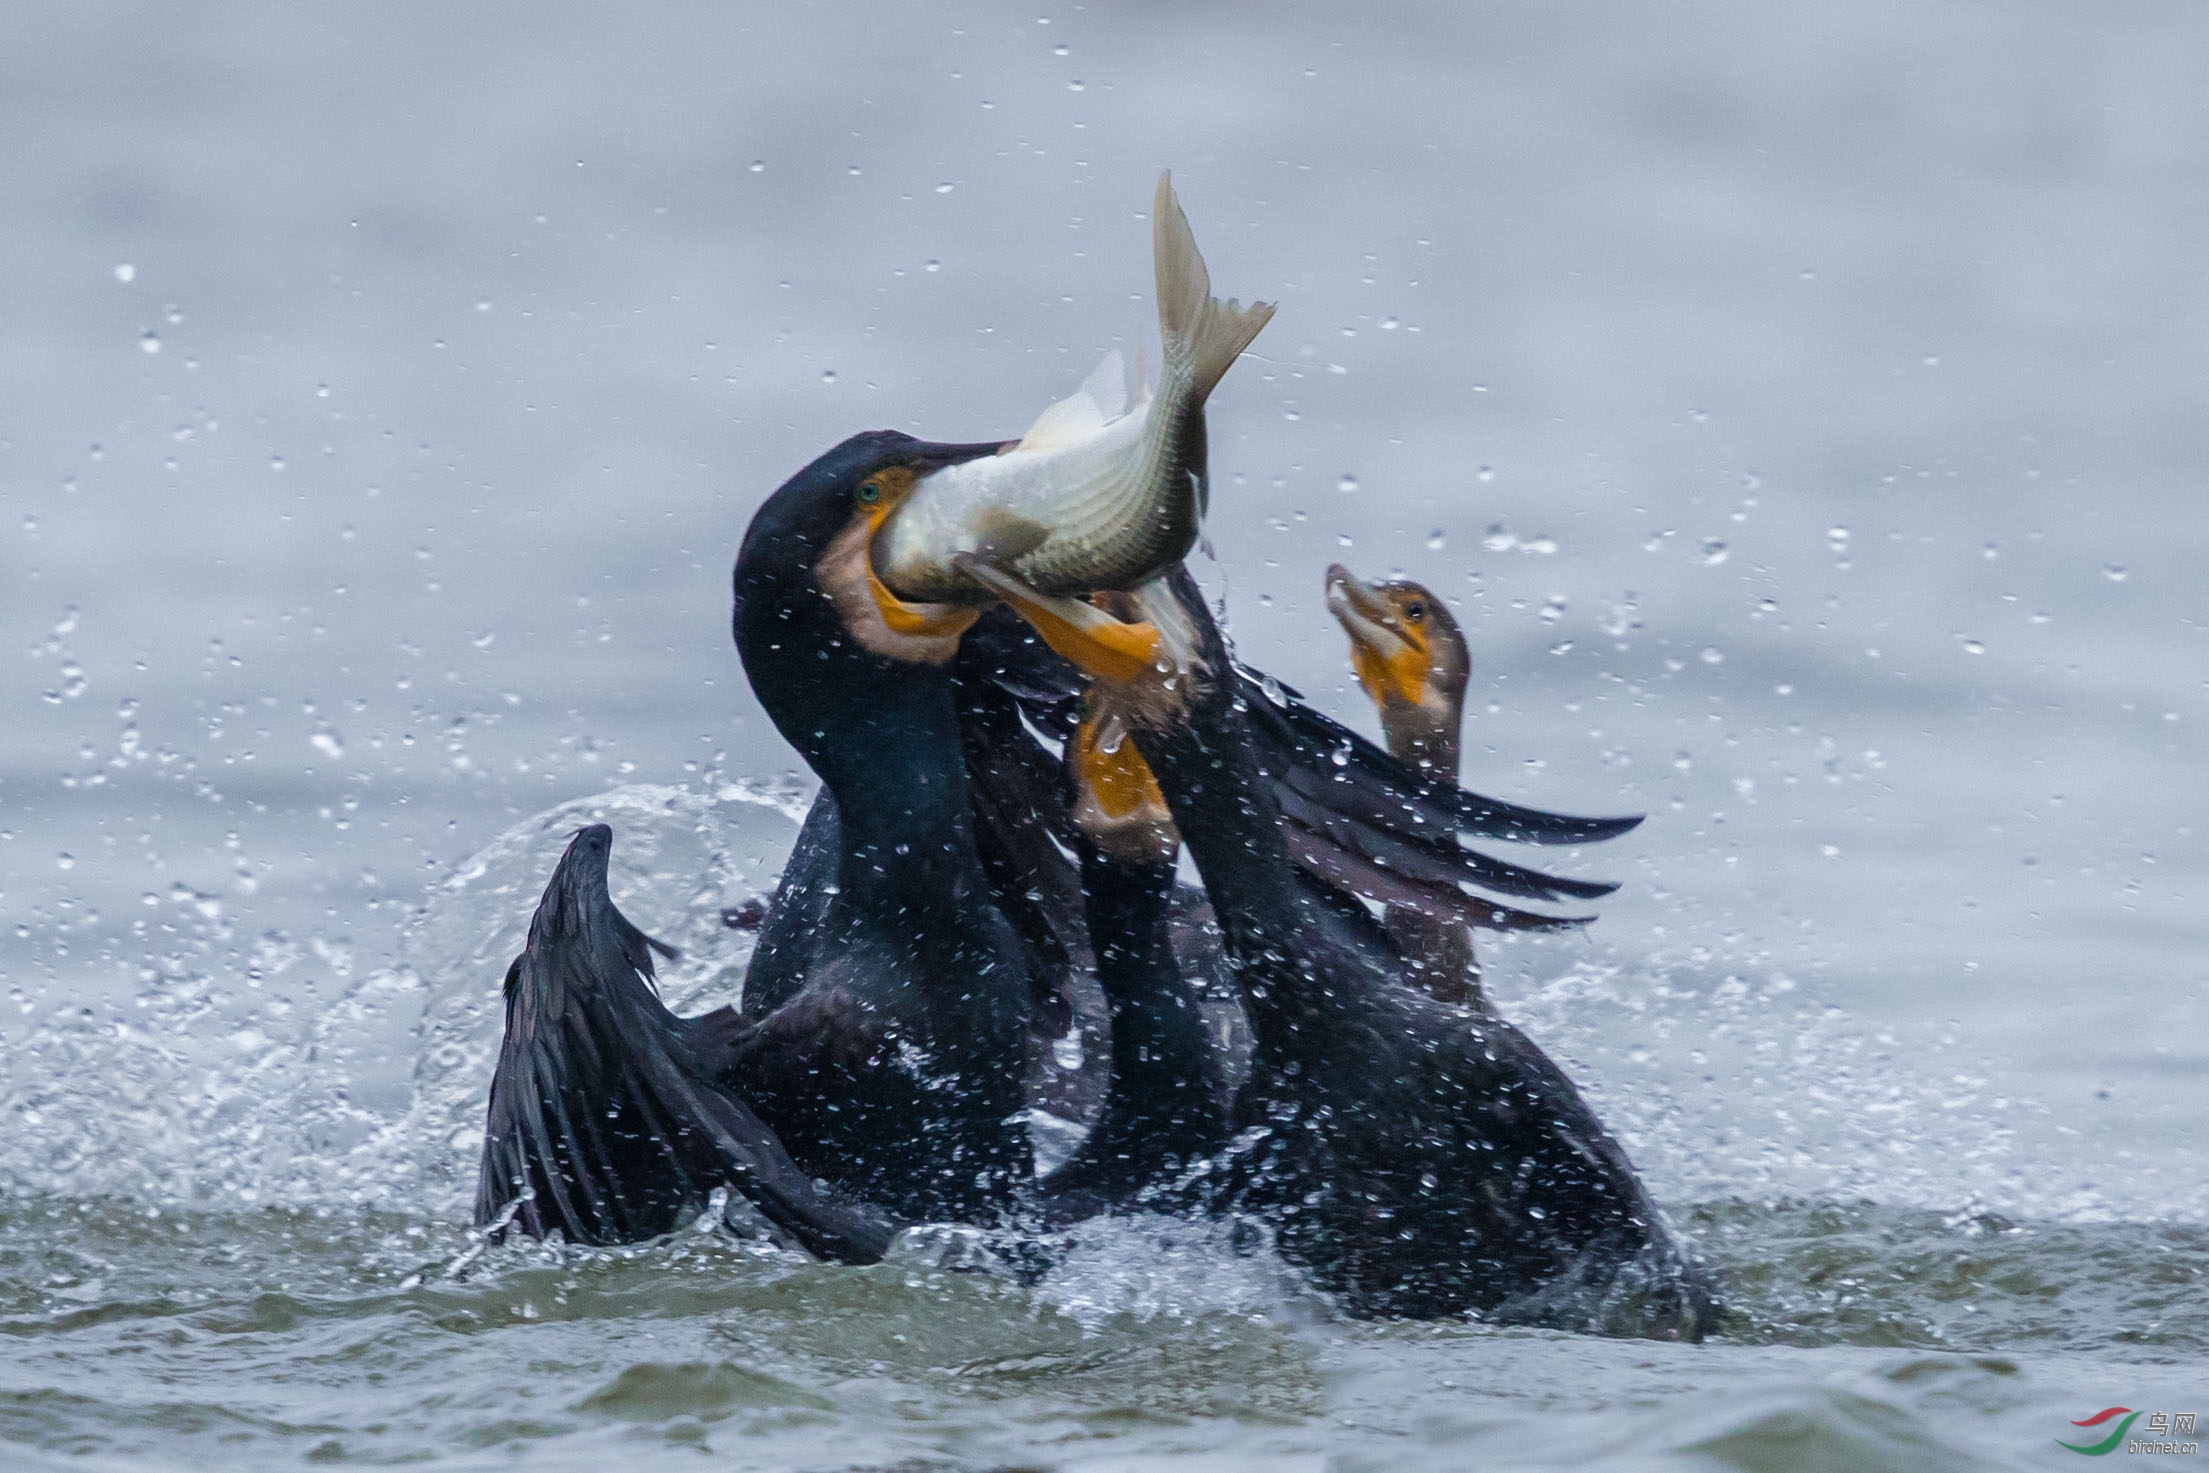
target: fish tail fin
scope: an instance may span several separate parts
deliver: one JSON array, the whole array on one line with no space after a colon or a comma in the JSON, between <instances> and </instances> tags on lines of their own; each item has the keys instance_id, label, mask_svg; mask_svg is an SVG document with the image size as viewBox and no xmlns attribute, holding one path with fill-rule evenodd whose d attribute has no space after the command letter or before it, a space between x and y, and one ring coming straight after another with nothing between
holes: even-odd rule
<instances>
[{"instance_id":1,"label":"fish tail fin","mask_svg":"<svg viewBox=\"0 0 2209 1473\"><path fill-rule=\"evenodd\" d=\"M1153 202L1154 260L1162 339L1168 360L1185 356L1193 364L1194 400L1201 404L1230 365L1272 317L1275 305L1259 302L1246 307L1233 299L1224 304L1211 295L1209 273L1176 197L1169 172L1162 173Z\"/></svg>"}]
</instances>

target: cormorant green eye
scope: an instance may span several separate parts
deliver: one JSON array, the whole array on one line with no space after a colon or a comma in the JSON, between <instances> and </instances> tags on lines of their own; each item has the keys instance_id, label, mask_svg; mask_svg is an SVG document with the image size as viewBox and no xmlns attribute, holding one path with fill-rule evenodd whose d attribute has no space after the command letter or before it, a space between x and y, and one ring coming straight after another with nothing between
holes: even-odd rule
<instances>
[{"instance_id":1,"label":"cormorant green eye","mask_svg":"<svg viewBox=\"0 0 2209 1473\"><path fill-rule=\"evenodd\" d=\"M861 483L857 491L857 499L863 505L872 505L878 503L882 494L882 488L879 482L872 480Z\"/></svg>"}]
</instances>

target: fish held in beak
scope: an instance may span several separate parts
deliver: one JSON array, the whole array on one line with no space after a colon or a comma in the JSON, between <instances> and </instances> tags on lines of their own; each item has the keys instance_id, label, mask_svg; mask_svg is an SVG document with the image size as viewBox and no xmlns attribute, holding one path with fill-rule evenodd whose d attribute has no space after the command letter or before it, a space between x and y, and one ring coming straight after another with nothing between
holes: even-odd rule
<instances>
[{"instance_id":1,"label":"fish held in beak","mask_svg":"<svg viewBox=\"0 0 2209 1473\"><path fill-rule=\"evenodd\" d=\"M1047 595L1133 587L1179 561L1194 545L1208 495L1204 403L1226 370L1272 317L1272 304L1223 302L1211 295L1209 274L1170 184L1163 174L1153 201L1154 256L1162 345L1162 375L1155 396L1141 389L1130 408L1119 353L1113 352L1076 394L1047 408L1019 443L995 456L947 466L924 477L885 523L872 543L873 564L883 584L899 598L916 602L982 604L995 595L961 573L953 560L963 553L979 556Z\"/></svg>"}]
</instances>

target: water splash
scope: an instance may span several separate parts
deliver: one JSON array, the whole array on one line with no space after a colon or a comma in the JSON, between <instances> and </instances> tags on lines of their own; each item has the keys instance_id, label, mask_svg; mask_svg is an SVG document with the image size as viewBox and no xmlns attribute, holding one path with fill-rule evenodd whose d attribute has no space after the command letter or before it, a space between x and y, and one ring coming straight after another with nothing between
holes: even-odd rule
<instances>
[{"instance_id":1,"label":"water splash","mask_svg":"<svg viewBox=\"0 0 2209 1473\"><path fill-rule=\"evenodd\" d=\"M498 987L556 859L576 827L604 820L617 830L612 893L634 921L683 950L662 976L669 1005L687 1012L734 1000L754 938L723 923L722 908L770 891L796 833L796 808L787 795L734 783L711 795L674 787L632 786L563 804L513 827L447 875L403 924L388 963L356 976L347 945L316 936L305 946L278 932L241 943L222 907L177 906L185 941L160 957L137 961L141 984L123 1005L25 1004L0 1037L0 1183L13 1193L132 1197L164 1206L342 1202L464 1216L480 1149L481 1113L502 1024Z\"/></svg>"}]
</instances>

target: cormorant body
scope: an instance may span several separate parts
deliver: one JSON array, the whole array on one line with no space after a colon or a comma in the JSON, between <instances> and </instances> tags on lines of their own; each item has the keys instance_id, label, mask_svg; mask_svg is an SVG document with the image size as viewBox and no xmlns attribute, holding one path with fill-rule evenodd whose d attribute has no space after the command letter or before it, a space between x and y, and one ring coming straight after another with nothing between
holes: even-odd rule
<instances>
[{"instance_id":1,"label":"cormorant body","mask_svg":"<svg viewBox=\"0 0 2209 1473\"><path fill-rule=\"evenodd\" d=\"M1131 729L1209 892L1255 1040L1249 1074L1234 1103L1234 1141L1207 1174L1213 1210L1251 1213L1272 1227L1280 1251L1356 1314L1429 1317L1472 1311L1498 1320L1700 1337L1717 1314L1703 1270L1682 1253L1624 1154L1569 1081L1531 1040L1500 1018L1436 1001L1342 933L1351 923L1296 878L1275 793L1223 640L1185 569L1169 575L1174 607L1189 626L1199 668L1174 682L1182 700Z\"/></svg>"}]
</instances>

